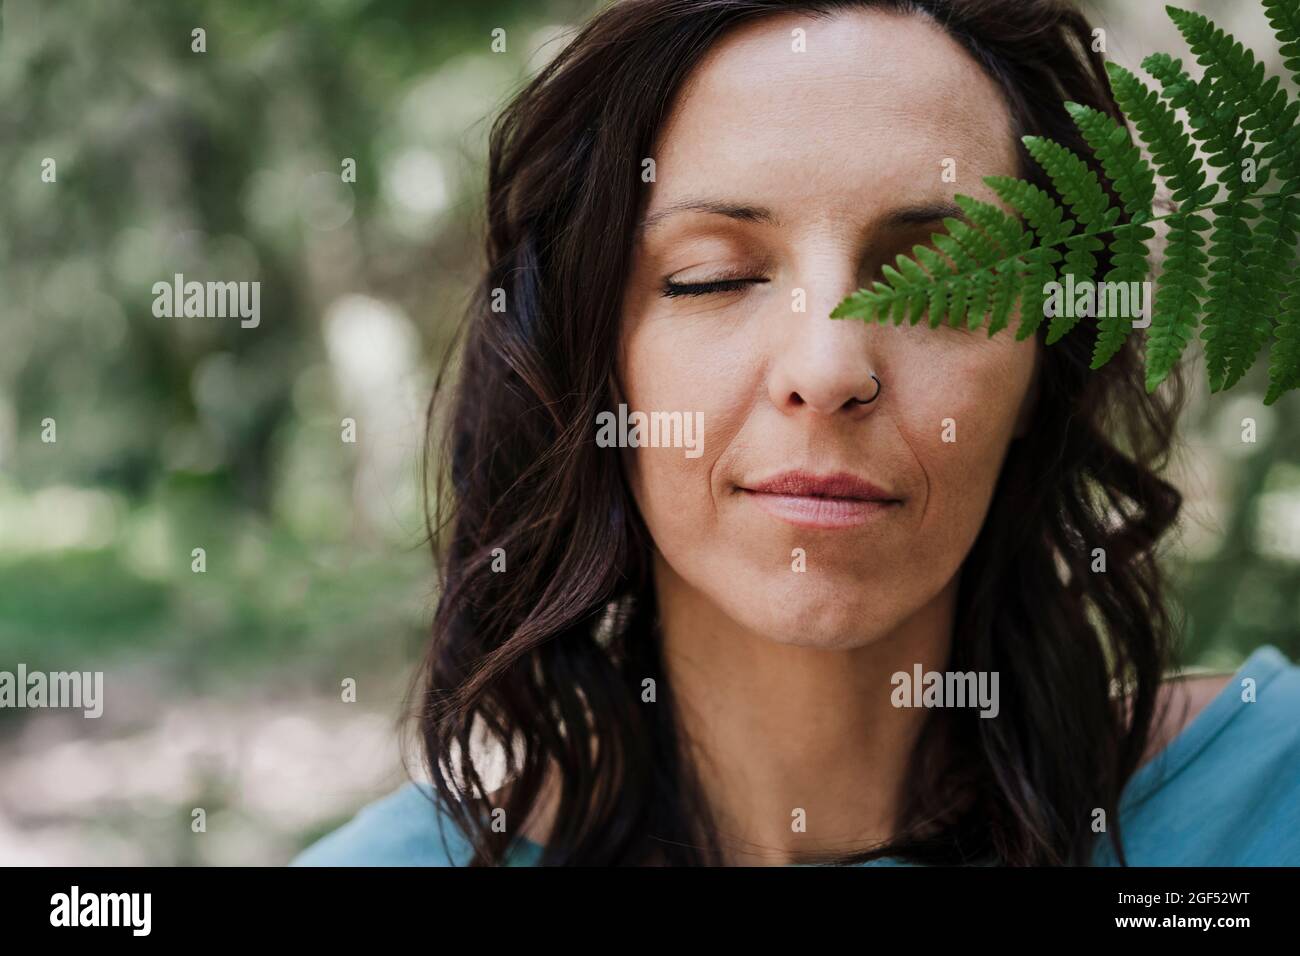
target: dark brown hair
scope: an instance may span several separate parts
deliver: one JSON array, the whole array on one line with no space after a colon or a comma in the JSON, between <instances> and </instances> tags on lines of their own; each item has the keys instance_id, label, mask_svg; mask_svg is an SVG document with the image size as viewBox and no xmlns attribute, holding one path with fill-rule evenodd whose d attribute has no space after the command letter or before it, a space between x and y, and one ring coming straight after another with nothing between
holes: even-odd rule
<instances>
[{"instance_id":1,"label":"dark brown hair","mask_svg":"<svg viewBox=\"0 0 1300 956\"><path fill-rule=\"evenodd\" d=\"M635 227L648 194L639 172L684 77L726 30L758 17L791 10L825 17L849 8L870 8L931 17L977 60L1005 94L1017 135L1041 134L1088 156L1062 101L1084 103L1121 120L1085 19L1068 3L1042 0L623 0L604 8L506 108L492 129L487 190L487 267L464 327L463 351L454 390L439 381L430 410L428 454L440 466L430 530L438 549L441 592L420 687L418 724L438 803L474 847L473 864L500 864L510 848L512 833L494 832L488 811L495 804L516 824L533 812L549 766L560 779L558 810L542 862L549 864L690 864L722 860L707 810L684 752L663 670L649 562L651 543L615 456L596 447L593 422L611 403L623 289ZM970 710L933 711L914 753L903 831L887 846L866 848L843 861L890 855L922 862L1087 863L1094 848L1094 809L1105 809L1122 860L1117 802L1149 743L1160 679L1171 658L1173 632L1154 546L1176 519L1182 498L1158 474L1170 450L1183 384L1176 375L1153 396L1145 392L1135 336L1105 368L1090 372L1091 332L1086 321L1043 352L1041 384L1030 434L1012 444L983 527L963 567L950 669L1001 673L1001 716L982 721ZM512 784L489 798L472 757L486 742L504 748ZM1052 191L1021 145L1021 176ZM641 704L641 681L657 679L659 704ZM1106 549L1106 574L1089 570L1094 548ZM611 627L598 627L615 600L624 611ZM505 312L492 311L494 290L504 290ZM494 573L493 557L505 557L507 573Z\"/></svg>"}]
</instances>

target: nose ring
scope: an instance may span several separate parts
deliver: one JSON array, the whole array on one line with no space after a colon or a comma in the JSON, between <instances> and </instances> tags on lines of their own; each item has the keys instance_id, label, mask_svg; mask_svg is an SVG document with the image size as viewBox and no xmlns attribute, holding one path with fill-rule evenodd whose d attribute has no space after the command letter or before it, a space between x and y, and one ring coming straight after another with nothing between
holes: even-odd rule
<instances>
[{"instance_id":1,"label":"nose ring","mask_svg":"<svg viewBox=\"0 0 1300 956\"><path fill-rule=\"evenodd\" d=\"M850 399L850 403L862 405L873 403L878 398L881 391L882 385L879 378L872 372L871 377L876 382L876 389L874 394L868 399L861 399L854 397Z\"/></svg>"}]
</instances>

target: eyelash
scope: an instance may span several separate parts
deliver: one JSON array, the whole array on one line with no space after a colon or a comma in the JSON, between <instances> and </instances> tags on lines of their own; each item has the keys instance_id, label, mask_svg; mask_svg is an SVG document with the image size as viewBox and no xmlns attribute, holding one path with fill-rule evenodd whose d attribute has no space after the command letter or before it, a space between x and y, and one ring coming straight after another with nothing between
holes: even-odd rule
<instances>
[{"instance_id":1,"label":"eyelash","mask_svg":"<svg viewBox=\"0 0 1300 956\"><path fill-rule=\"evenodd\" d=\"M739 291L748 285L765 283L771 281L765 277L735 276L737 277L724 277L706 282L694 283L675 283L666 279L661 294L665 297L698 296Z\"/></svg>"}]
</instances>

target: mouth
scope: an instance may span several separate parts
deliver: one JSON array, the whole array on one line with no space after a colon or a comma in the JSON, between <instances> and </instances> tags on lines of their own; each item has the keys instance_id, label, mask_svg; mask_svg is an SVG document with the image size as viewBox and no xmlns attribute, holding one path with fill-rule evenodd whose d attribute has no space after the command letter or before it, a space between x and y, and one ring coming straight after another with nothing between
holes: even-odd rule
<instances>
[{"instance_id":1,"label":"mouth","mask_svg":"<svg viewBox=\"0 0 1300 956\"><path fill-rule=\"evenodd\" d=\"M751 485L738 486L739 491L763 510L777 518L800 527L827 530L857 527L892 513L903 504L903 500L861 478L846 472L822 475L798 471L788 471Z\"/></svg>"}]
</instances>

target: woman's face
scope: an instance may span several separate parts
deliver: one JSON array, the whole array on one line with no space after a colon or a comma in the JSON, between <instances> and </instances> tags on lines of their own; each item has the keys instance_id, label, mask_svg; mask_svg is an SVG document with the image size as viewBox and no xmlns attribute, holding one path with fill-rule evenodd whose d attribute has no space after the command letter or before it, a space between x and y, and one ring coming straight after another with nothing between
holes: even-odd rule
<instances>
[{"instance_id":1,"label":"woman's face","mask_svg":"<svg viewBox=\"0 0 1300 956\"><path fill-rule=\"evenodd\" d=\"M693 72L660 134L648 207L626 289L619 374L628 412L680 412L703 423L702 453L666 446L625 451L633 492L655 543L658 585L693 590L742 626L777 642L831 648L862 646L897 629L949 589L983 522L1008 445L1028 419L1037 356L1035 339L1016 343L1013 328L989 338L987 332L830 319L831 309L936 230L958 192L996 202L981 177L1018 174L1010 118L998 89L958 45L925 19L863 10L822 20L792 13L758 20L726 35Z\"/></svg>"}]
</instances>

